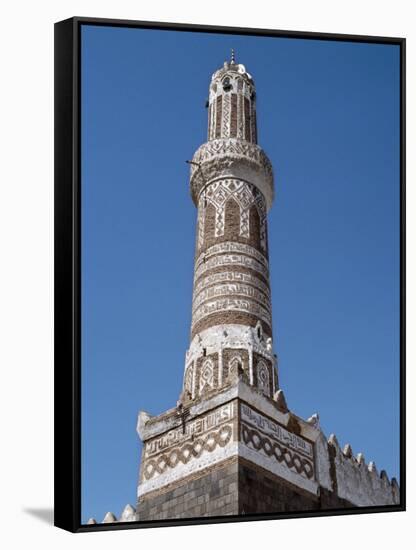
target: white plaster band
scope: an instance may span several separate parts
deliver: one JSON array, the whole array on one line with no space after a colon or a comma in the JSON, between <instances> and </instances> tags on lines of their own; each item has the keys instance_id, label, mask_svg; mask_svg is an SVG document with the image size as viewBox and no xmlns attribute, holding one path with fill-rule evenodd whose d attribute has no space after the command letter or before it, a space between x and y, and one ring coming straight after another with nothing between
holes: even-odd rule
<instances>
[{"instance_id":1,"label":"white plaster band","mask_svg":"<svg viewBox=\"0 0 416 550\"><path fill-rule=\"evenodd\" d=\"M241 405L241 419L245 421L248 424L260 430L274 439L297 452L301 453L313 460L313 447L307 440L289 431L271 419L257 412L247 405L243 403Z\"/></svg>"},{"instance_id":2,"label":"white plaster band","mask_svg":"<svg viewBox=\"0 0 416 550\"><path fill-rule=\"evenodd\" d=\"M202 319L212 314L222 312L234 312L238 311L250 314L261 319L271 326L272 322L270 313L261 305L249 299L238 299L227 298L223 299L219 299L208 302L202 305L194 312L192 320L192 327Z\"/></svg>"},{"instance_id":3,"label":"white plaster band","mask_svg":"<svg viewBox=\"0 0 416 550\"><path fill-rule=\"evenodd\" d=\"M280 463L276 460L267 456L258 450L253 449L241 442L238 444L238 452L239 456L256 464L291 483L311 493L316 496L318 493L318 484L315 480L306 478L296 472L289 469L284 462Z\"/></svg>"},{"instance_id":4,"label":"white plaster band","mask_svg":"<svg viewBox=\"0 0 416 550\"><path fill-rule=\"evenodd\" d=\"M216 284L228 282L233 283L248 284L260 290L270 299L270 291L268 286L259 278L247 273L232 271L225 271L208 275L198 281L194 288L194 297L196 297L199 293L207 288Z\"/></svg>"},{"instance_id":5,"label":"white plaster band","mask_svg":"<svg viewBox=\"0 0 416 550\"><path fill-rule=\"evenodd\" d=\"M200 292L197 297L194 297L192 311L195 312L200 305L205 302L214 298L227 296L231 297L238 296L246 297L255 300L261 304L270 312L271 310L270 300L263 292L248 285L236 283L224 283L210 287Z\"/></svg>"},{"instance_id":6,"label":"white plaster band","mask_svg":"<svg viewBox=\"0 0 416 550\"><path fill-rule=\"evenodd\" d=\"M235 178L249 182L257 187L266 199L267 209L270 209L274 196L273 173L271 163L261 148L255 144L237 138L224 138L211 140L201 146L195 153L191 167L191 192L195 204L197 204L201 190L212 181L222 176L226 178Z\"/></svg>"},{"instance_id":7,"label":"white plaster band","mask_svg":"<svg viewBox=\"0 0 416 550\"><path fill-rule=\"evenodd\" d=\"M257 336L255 328L240 324L228 324L224 325L215 325L203 330L194 336L186 355L186 364L189 365L194 359L202 356L204 347L208 354L219 352L220 348L247 349L251 357L251 350L260 355L274 364L275 360L272 347L267 348L266 342L260 342Z\"/></svg>"},{"instance_id":8,"label":"white plaster band","mask_svg":"<svg viewBox=\"0 0 416 550\"><path fill-rule=\"evenodd\" d=\"M195 458L184 464L180 463L174 469L169 469L155 478L141 482L138 487L138 498L147 493L164 487L168 484L179 480L182 478L225 460L232 456L236 456L238 452L238 441L231 441L224 447L218 447L211 452L204 451L198 458Z\"/></svg>"},{"instance_id":9,"label":"white plaster band","mask_svg":"<svg viewBox=\"0 0 416 550\"><path fill-rule=\"evenodd\" d=\"M229 402L215 409L200 417L186 423L184 431L182 427L173 429L158 437L149 441L144 444L144 457L147 458L153 457L162 452L166 452L176 446L184 444L186 442L194 441L195 438L207 433L214 428L216 428L224 423L229 422L235 415L233 402Z\"/></svg>"},{"instance_id":10,"label":"white plaster band","mask_svg":"<svg viewBox=\"0 0 416 550\"><path fill-rule=\"evenodd\" d=\"M263 264L267 269L269 264L267 258L262 254L255 248L243 243L227 241L227 242L218 243L210 247L198 257L195 263L195 268L197 268L205 261L211 256L218 255L224 253L241 253L252 257Z\"/></svg>"},{"instance_id":11,"label":"white plaster band","mask_svg":"<svg viewBox=\"0 0 416 550\"><path fill-rule=\"evenodd\" d=\"M268 269L263 266L260 262L251 257L237 254L227 254L225 255L215 256L202 263L195 271L194 282L203 274L207 271L215 268L224 266L228 267L233 266L242 266L253 270L263 275L267 280L269 276Z\"/></svg>"}]
</instances>

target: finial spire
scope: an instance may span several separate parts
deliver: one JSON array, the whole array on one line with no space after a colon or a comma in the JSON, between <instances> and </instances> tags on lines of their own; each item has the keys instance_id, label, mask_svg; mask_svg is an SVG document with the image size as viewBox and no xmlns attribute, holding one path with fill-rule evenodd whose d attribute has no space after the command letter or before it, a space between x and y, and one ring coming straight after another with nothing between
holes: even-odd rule
<instances>
[{"instance_id":1,"label":"finial spire","mask_svg":"<svg viewBox=\"0 0 416 550\"><path fill-rule=\"evenodd\" d=\"M231 50L231 64L235 64L235 52L233 48Z\"/></svg>"}]
</instances>

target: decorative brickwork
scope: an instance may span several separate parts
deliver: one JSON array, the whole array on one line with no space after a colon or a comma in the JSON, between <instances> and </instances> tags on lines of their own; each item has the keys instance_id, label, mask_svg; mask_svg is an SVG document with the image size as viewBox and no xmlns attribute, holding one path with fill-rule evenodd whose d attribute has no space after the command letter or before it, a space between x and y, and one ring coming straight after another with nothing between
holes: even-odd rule
<instances>
[{"instance_id":1,"label":"decorative brickwork","mask_svg":"<svg viewBox=\"0 0 416 550\"><path fill-rule=\"evenodd\" d=\"M232 61L213 74L209 92L208 131L209 140L198 149L191 164L191 192L198 210L191 331L192 355L188 349L186 360L183 391L183 399L198 399L221 389L226 385L241 378L256 388L263 395L272 400L277 387L277 377L274 371L276 359L272 351L272 312L269 276L267 232L267 212L272 203L274 192L272 167L267 157L257 143L254 81L243 66ZM240 341L241 363L236 358L231 365L224 350L229 349L221 334L227 334L227 327L241 327L240 331L248 330ZM202 333L218 334L219 338L209 337L210 348L217 358L212 364L206 359L207 351L203 345L197 346L194 342L202 342ZM253 353L256 346L266 354L263 361Z\"/></svg>"},{"instance_id":2,"label":"decorative brickwork","mask_svg":"<svg viewBox=\"0 0 416 550\"><path fill-rule=\"evenodd\" d=\"M267 211L271 207L274 195L273 172L271 164L265 153L259 146L240 139L229 138L212 140L200 146L194 155L191 166L191 192L194 202L197 206L200 195L208 183L221 178L225 179L232 177L246 181L256 186L266 199Z\"/></svg>"},{"instance_id":3,"label":"decorative brickwork","mask_svg":"<svg viewBox=\"0 0 416 550\"><path fill-rule=\"evenodd\" d=\"M238 324L254 327L258 324L258 316L253 314L246 313L242 311L227 311L225 310L217 313L212 313L201 321L195 323L192 329L191 337L194 338L201 332L211 327L214 327L219 325ZM267 322L263 322L264 331L270 338L271 334L271 329Z\"/></svg>"},{"instance_id":4,"label":"decorative brickwork","mask_svg":"<svg viewBox=\"0 0 416 550\"><path fill-rule=\"evenodd\" d=\"M218 388L218 353L207 356L199 357L196 362L196 372L195 379L196 395L204 395Z\"/></svg>"},{"instance_id":5,"label":"decorative brickwork","mask_svg":"<svg viewBox=\"0 0 416 550\"><path fill-rule=\"evenodd\" d=\"M218 96L216 100L216 111L215 132L215 137L217 138L221 137L221 133L222 113L222 96Z\"/></svg>"},{"instance_id":6,"label":"decorative brickwork","mask_svg":"<svg viewBox=\"0 0 416 550\"><path fill-rule=\"evenodd\" d=\"M197 253L201 253L214 243L229 241L248 243L267 255L266 231L267 231L266 204L263 194L254 186L242 180L231 178L218 180L206 186L200 196L198 207Z\"/></svg>"},{"instance_id":7,"label":"decorative brickwork","mask_svg":"<svg viewBox=\"0 0 416 550\"><path fill-rule=\"evenodd\" d=\"M251 130L250 109L250 103L247 97L244 97L244 110L245 130L245 138L247 141L251 141Z\"/></svg>"},{"instance_id":8,"label":"decorative brickwork","mask_svg":"<svg viewBox=\"0 0 416 550\"><path fill-rule=\"evenodd\" d=\"M232 95L231 93L231 112L230 133L230 137L232 137L236 138L237 136L237 94L233 93Z\"/></svg>"},{"instance_id":9,"label":"decorative brickwork","mask_svg":"<svg viewBox=\"0 0 416 550\"><path fill-rule=\"evenodd\" d=\"M244 349L223 349L223 384L231 383L235 383L240 375L248 384L250 377L249 373L250 365L250 361L248 351Z\"/></svg>"},{"instance_id":10,"label":"decorative brickwork","mask_svg":"<svg viewBox=\"0 0 416 550\"><path fill-rule=\"evenodd\" d=\"M143 521L178 518L192 518L231 515L238 515L238 484L239 470L237 460L235 457L231 462L226 462L216 468L210 468L197 477L186 477L170 489L159 494L150 494L139 500L137 511L138 520Z\"/></svg>"}]
</instances>

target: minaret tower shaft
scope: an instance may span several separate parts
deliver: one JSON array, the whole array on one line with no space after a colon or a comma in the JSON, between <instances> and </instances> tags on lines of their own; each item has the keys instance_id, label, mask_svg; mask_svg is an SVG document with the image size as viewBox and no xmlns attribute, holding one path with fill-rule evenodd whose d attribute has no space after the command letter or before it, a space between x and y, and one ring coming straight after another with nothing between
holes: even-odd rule
<instances>
[{"instance_id":1,"label":"minaret tower shaft","mask_svg":"<svg viewBox=\"0 0 416 550\"><path fill-rule=\"evenodd\" d=\"M199 398L220 389L241 374L250 384L259 388L268 398L272 398L278 387L275 356L272 350L272 317L268 254L267 213L272 204L274 192L272 166L266 155L257 144L256 97L254 81L243 65L236 63L233 51L231 60L212 75L209 91L208 112L208 141L197 150L191 162L190 188L193 200L198 210L191 330L191 344L186 357L183 400Z\"/></svg>"}]
</instances>

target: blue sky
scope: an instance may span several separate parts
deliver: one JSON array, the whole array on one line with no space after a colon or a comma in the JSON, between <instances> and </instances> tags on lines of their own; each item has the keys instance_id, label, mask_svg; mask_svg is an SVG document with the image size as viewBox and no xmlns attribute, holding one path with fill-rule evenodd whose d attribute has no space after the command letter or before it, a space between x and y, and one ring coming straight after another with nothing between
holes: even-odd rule
<instances>
[{"instance_id":1,"label":"blue sky","mask_svg":"<svg viewBox=\"0 0 416 550\"><path fill-rule=\"evenodd\" d=\"M238 59L252 75L256 83L259 142L274 165L276 198L269 216L270 257L275 348L279 358L279 378L290 408L304 418L318 411L325 434L335 433L341 445L347 443L390 475L399 477L399 46L104 27L82 26L82 522L94 515L100 522L108 509L119 515L127 501L135 505L141 444L135 431L138 410L158 414L175 405L181 389L185 352L189 343L196 212L189 194L189 167L185 162L206 139L207 113L205 106L211 74L227 60L232 46Z\"/></svg>"}]
</instances>

